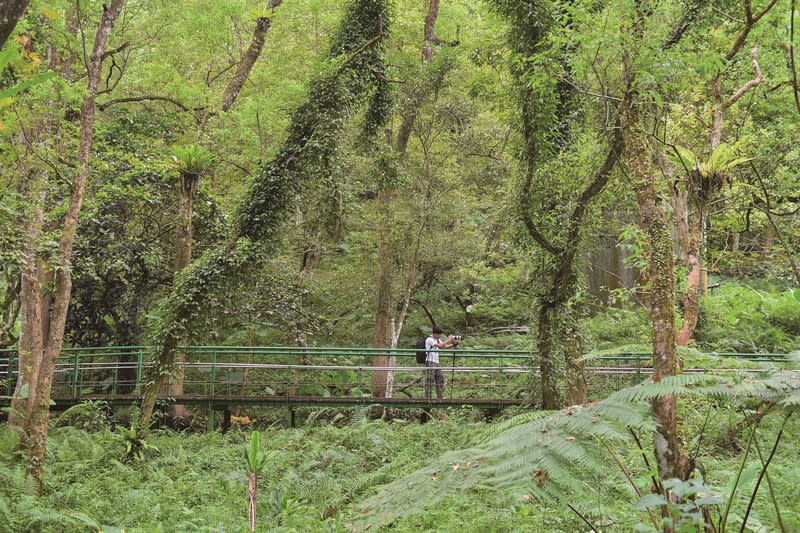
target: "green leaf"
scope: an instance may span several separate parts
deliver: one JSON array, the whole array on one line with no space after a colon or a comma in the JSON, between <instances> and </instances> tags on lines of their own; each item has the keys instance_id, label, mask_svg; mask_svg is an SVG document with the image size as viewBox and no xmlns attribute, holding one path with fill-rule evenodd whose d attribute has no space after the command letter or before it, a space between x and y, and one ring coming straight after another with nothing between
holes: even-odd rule
<instances>
[{"instance_id":1,"label":"green leaf","mask_svg":"<svg viewBox=\"0 0 800 533\"><path fill-rule=\"evenodd\" d=\"M0 100L10 97L22 91L55 77L58 74L54 72L49 72L34 77L2 91L0 91Z\"/></svg>"},{"instance_id":2,"label":"green leaf","mask_svg":"<svg viewBox=\"0 0 800 533\"><path fill-rule=\"evenodd\" d=\"M654 494L650 493L652 494L647 494L641 497L635 505L636 508L641 509L648 509L659 506L664 505L667 503L664 497L659 494Z\"/></svg>"},{"instance_id":3,"label":"green leaf","mask_svg":"<svg viewBox=\"0 0 800 533\"><path fill-rule=\"evenodd\" d=\"M698 162L696 157L692 151L687 148L676 145L673 147L675 154L669 153L667 154L671 161L677 166L683 168L688 172L698 168Z\"/></svg>"}]
</instances>

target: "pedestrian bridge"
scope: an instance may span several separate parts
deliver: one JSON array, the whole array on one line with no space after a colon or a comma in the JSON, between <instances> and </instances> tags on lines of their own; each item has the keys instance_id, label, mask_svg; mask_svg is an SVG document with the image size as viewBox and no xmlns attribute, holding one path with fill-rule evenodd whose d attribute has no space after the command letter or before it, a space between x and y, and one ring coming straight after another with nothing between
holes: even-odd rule
<instances>
[{"instance_id":1,"label":"pedestrian bridge","mask_svg":"<svg viewBox=\"0 0 800 533\"><path fill-rule=\"evenodd\" d=\"M444 399L425 399L423 390L425 367L416 363L414 349L394 349L315 347L188 346L179 350L185 361L177 365L183 374L183 395L160 395L161 402L203 406L228 412L232 406L267 405L295 407L376 405L402 407L474 406L478 408L493 409L539 402L538 361L535 353L521 350L465 349L440 350L440 358L446 381ZM144 380L151 365L149 348L145 346L112 346L108 347L64 349L56 364L51 396L57 409L88 400L101 400L114 404L132 404L140 401ZM585 381L588 399L602 398L613 390L639 383L652 373L650 353L628 353L602 356L586 356ZM708 354L723 359L714 369L751 367L756 370L785 365L788 361L783 354ZM13 392L18 370L17 350L0 350L0 404L7 404ZM393 384L391 397L376 397L372 392L372 377L375 372L390 372ZM707 368L695 367L684 371L707 372Z\"/></svg>"}]
</instances>

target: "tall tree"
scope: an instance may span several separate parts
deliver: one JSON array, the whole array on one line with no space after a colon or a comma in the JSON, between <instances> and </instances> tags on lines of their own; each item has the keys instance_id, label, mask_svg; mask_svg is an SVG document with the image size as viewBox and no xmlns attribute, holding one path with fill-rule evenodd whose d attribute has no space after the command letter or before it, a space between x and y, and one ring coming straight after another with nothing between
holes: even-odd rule
<instances>
[{"instance_id":1,"label":"tall tree","mask_svg":"<svg viewBox=\"0 0 800 533\"><path fill-rule=\"evenodd\" d=\"M509 43L515 55L513 72L518 85L516 92L518 101L523 146L521 152L525 168L517 192L517 213L529 237L546 255L546 286L541 292L538 303L536 344L540 370L542 405L545 409L556 409L559 404L557 386L556 355L560 351L564 352L567 369L568 393L570 403L583 403L585 399L585 386L575 318L570 318L565 311L578 283L578 258L581 251L586 222L592 202L600 195L611 177L622 151L622 140L618 125L613 123L614 110L609 106L605 123L600 126L602 135L608 138L607 154L585 183L577 185L575 193L549 190L542 179L547 172L545 163L550 159L558 159L559 146L567 143L570 109L577 107L575 90L568 83L550 84L541 80L552 75L541 64L570 75L564 51L550 49L546 39L556 24L551 11L558 8L545 2L531 1L516 3L497 1L491 5L509 21ZM545 196L558 196L567 205L554 207ZM561 63L546 60L548 52L561 57ZM571 186L559 182L557 188L563 189ZM551 208L565 211L556 214ZM546 192L535 195L537 190Z\"/></svg>"},{"instance_id":2,"label":"tall tree","mask_svg":"<svg viewBox=\"0 0 800 533\"><path fill-rule=\"evenodd\" d=\"M709 214L709 207L716 198L726 180L730 179L729 174L718 168L706 173L697 168L686 168L685 191L688 201L682 197L682 191L676 192L679 228L686 228L679 232L685 252L682 258L686 263L687 270L686 285L683 294L683 321L677 339L678 345L685 346L693 336L699 317L700 297L705 276L704 269L703 247ZM709 82L712 99L712 121L710 127L710 159L718 152L723 138L723 121L725 114L740 98L760 84L763 77L758 61L758 46L751 49L752 78L727 97L724 86L726 72L744 46L754 26L774 7L776 0L771 0L759 11L754 13L751 2L743 2L743 24L724 56L724 63L714 73Z\"/></svg>"},{"instance_id":3,"label":"tall tree","mask_svg":"<svg viewBox=\"0 0 800 533\"><path fill-rule=\"evenodd\" d=\"M629 174L639 206L640 226L647 240L648 288L650 315L652 328L653 380L657 382L664 376L672 376L678 373L674 315L675 311L673 243L664 187L660 187L653 164L654 153L647 126L647 110L652 108L646 97L642 95L637 83L637 75L641 70L643 58L647 57L645 46L646 27L653 8L646 0L635 0L630 18L623 28L623 45L622 70L626 89L622 104L620 124ZM688 474L688 461L682 450L682 446L677 427L677 401L675 395L666 395L653 401L653 408L658 424L654 437L658 470L662 479L676 478L685 479Z\"/></svg>"},{"instance_id":4,"label":"tall tree","mask_svg":"<svg viewBox=\"0 0 800 533\"><path fill-rule=\"evenodd\" d=\"M441 89L446 75L453 67L453 62L446 59L433 66L434 45L440 43L435 36L435 28L439 10L439 0L429 0L424 22L422 53L423 67L415 71L422 79L412 80L410 95L401 109L401 122L395 143L391 130L387 130L385 151L379 158L378 196L379 212L377 254L378 266L376 318L372 342L375 348L395 348L413 299L417 280L419 254L427 204L418 220L419 226L408 248L410 257L399 297L395 293L395 282L398 259L401 252L393 235L390 205L393 199L399 173L407 173L406 156L409 141L421 107L431 95ZM378 397L392 397L393 376L391 370L375 370L372 377L372 393ZM387 368L394 366L394 357L387 355L377 355L372 362L376 367Z\"/></svg>"},{"instance_id":5,"label":"tall tree","mask_svg":"<svg viewBox=\"0 0 800 533\"><path fill-rule=\"evenodd\" d=\"M78 168L73 181L67 209L60 231L57 260L52 271L53 284L52 303L49 309L42 309L41 304L47 288L42 286L41 264L35 253L35 241L26 243L27 254L23 275L23 325L19 347L20 372L12 402L12 416L8 423L20 429L21 441L28 458L27 469L36 482L38 492L42 487L52 382L55 362L61 351L67 314L71 295L71 263L74 240L90 169L90 155L96 106L95 100L99 89L103 60L107 57L106 46L110 34L123 7L123 0L113 0L109 6L104 6L103 11L87 66L87 90L81 110ZM39 220L33 219L29 225L29 237L35 240Z\"/></svg>"}]
</instances>

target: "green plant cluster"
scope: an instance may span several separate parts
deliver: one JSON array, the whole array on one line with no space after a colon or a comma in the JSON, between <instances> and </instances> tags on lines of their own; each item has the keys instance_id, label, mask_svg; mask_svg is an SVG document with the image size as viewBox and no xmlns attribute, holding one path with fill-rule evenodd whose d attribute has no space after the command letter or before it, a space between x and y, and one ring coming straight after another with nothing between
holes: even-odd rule
<instances>
[{"instance_id":1,"label":"green plant cluster","mask_svg":"<svg viewBox=\"0 0 800 533\"><path fill-rule=\"evenodd\" d=\"M800 293L797 289L781 291L773 287L759 290L746 285L723 279L719 288L714 290L712 296L703 300L701 319L697 330L696 339L698 347L706 351L751 353L768 352L784 353L800 349Z\"/></svg>"}]
</instances>

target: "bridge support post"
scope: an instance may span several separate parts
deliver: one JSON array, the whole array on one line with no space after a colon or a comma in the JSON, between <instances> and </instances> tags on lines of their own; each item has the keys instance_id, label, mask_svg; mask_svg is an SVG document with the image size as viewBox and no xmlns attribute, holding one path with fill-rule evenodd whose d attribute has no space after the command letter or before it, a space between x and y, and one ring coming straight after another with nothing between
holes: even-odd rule
<instances>
[{"instance_id":1,"label":"bridge support post","mask_svg":"<svg viewBox=\"0 0 800 533\"><path fill-rule=\"evenodd\" d=\"M289 419L291 429L296 427L296 415L295 410L294 408L290 406L289 409Z\"/></svg>"},{"instance_id":2,"label":"bridge support post","mask_svg":"<svg viewBox=\"0 0 800 533\"><path fill-rule=\"evenodd\" d=\"M223 411L222 433L226 433L231 425L231 412L230 407L226 406Z\"/></svg>"}]
</instances>

